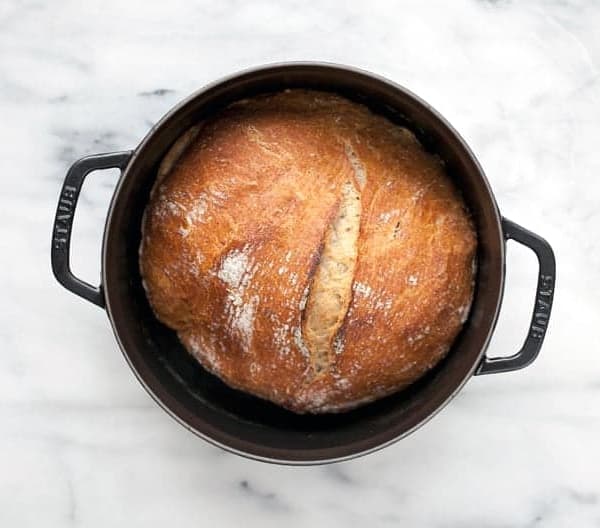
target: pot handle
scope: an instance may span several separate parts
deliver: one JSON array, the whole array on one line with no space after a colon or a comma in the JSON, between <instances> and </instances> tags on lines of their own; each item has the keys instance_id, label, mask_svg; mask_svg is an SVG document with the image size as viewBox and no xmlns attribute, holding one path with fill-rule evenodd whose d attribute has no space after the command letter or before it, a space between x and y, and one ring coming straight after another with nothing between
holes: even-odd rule
<instances>
[{"instance_id":1,"label":"pot handle","mask_svg":"<svg viewBox=\"0 0 600 528\"><path fill-rule=\"evenodd\" d=\"M536 358L542 345L545 335L551 311L554 291L556 270L554 253L548 242L536 234L503 217L502 224L505 240L512 239L531 249L537 255L539 266L538 281L531 323L524 344L516 354L506 357L489 358L485 356L476 370L476 375L504 372L521 369L532 363Z\"/></svg>"},{"instance_id":2,"label":"pot handle","mask_svg":"<svg viewBox=\"0 0 600 528\"><path fill-rule=\"evenodd\" d=\"M59 283L72 292L99 306L104 307L104 297L101 286L97 287L91 285L72 274L70 267L70 244L74 214L81 189L86 176L91 172L102 169L117 168L122 172L133 154L131 151L120 152L94 155L82 158L75 162L70 168L65 178L60 195L54 222L51 255L52 270Z\"/></svg>"}]
</instances>

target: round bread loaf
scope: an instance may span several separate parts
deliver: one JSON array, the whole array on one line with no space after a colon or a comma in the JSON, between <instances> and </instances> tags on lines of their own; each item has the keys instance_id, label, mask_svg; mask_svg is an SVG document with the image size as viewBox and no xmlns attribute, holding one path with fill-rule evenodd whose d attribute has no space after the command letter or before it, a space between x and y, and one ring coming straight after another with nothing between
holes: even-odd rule
<instances>
[{"instance_id":1,"label":"round bread loaf","mask_svg":"<svg viewBox=\"0 0 600 528\"><path fill-rule=\"evenodd\" d=\"M149 301L158 318L177 333L184 346L207 369L229 385L303 414L345 411L399 390L416 381L445 356L468 314L474 286L476 235L468 213L438 158L426 152L412 133L339 96L314 91L293 90L236 102L209 121L198 124L181 137L162 162L144 219L139 263Z\"/></svg>"}]
</instances>

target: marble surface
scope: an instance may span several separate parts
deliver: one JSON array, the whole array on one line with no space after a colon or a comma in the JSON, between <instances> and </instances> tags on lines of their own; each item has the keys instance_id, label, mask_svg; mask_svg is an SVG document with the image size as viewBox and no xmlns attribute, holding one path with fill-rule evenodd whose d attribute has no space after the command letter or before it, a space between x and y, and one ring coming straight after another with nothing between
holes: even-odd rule
<instances>
[{"instance_id":1,"label":"marble surface","mask_svg":"<svg viewBox=\"0 0 600 528\"><path fill-rule=\"evenodd\" d=\"M600 322L600 76L600 3L593 0L404 2L186 1L157 2L2 0L0 12L0 291L0 526L118 526L343 526L524 527L600 526L600 344L596 330ZM85 154L133 148L154 122L176 102L205 83L245 67L284 60L324 60L349 64L379 73L412 89L444 114L472 146L488 174L503 214L551 240L558 258L558 277L554 311L544 350L535 364L520 372L474 379L438 417L407 439L368 457L327 467L297 468L272 466L239 458L204 443L175 423L151 401L124 363L103 311L61 289L53 279L49 264L51 225L59 189L69 164ZM509 244L505 303L489 354L509 355L518 348L528 323L535 284L536 260L525 248ZM75 222L73 267L80 276L98 282L101 227L117 174L108 172L89 178Z\"/></svg>"}]
</instances>

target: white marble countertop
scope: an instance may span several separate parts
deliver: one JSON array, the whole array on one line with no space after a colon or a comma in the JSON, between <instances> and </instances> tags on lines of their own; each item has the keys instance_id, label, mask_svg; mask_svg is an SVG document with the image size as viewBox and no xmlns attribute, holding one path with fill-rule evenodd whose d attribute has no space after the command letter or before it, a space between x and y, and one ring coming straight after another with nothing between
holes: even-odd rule
<instances>
[{"instance_id":1,"label":"white marble countertop","mask_svg":"<svg viewBox=\"0 0 600 528\"><path fill-rule=\"evenodd\" d=\"M156 2L104 0L74 2L2 0L0 8L0 290L0 525L8 527L119 526L341 526L524 527L600 526L600 342L596 330L600 322L600 31L600 4L594 0L407 2L187 1ZM51 224L61 183L69 164L83 155L135 147L151 125L176 102L204 84L245 67L284 60L325 60L353 65L384 75L418 93L446 116L472 146L487 173L504 215L549 239L559 263L555 307L545 345L535 364L520 372L472 379L458 397L435 419L407 439L365 458L326 467L298 468L272 466L224 453L186 432L153 403L134 378L117 347L104 312L63 290L52 277L49 264ZM525 248L509 244L505 304L489 354L508 355L518 349L528 324L535 286L536 260ZM89 180L77 213L73 265L79 276L98 282L101 227L116 175L110 173Z\"/></svg>"}]
</instances>

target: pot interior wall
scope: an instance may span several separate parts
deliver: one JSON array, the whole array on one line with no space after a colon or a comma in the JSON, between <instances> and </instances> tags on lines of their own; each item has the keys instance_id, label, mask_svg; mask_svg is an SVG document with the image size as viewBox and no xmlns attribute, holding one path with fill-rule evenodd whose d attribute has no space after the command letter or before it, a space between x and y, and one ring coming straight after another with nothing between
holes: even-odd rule
<instances>
[{"instance_id":1,"label":"pot interior wall","mask_svg":"<svg viewBox=\"0 0 600 528\"><path fill-rule=\"evenodd\" d=\"M190 429L220 444L256 457L293 462L321 461L344 457L376 448L409 432L435 413L464 383L478 363L494 325L501 297L504 253L498 213L492 196L474 161L459 139L422 103L392 85L359 72L319 65L285 65L246 73L213 86L186 101L165 117L143 142L119 183L108 218L104 244L103 278L110 318L127 359L140 379L158 401ZM199 366L188 354L171 331L155 319L142 288L138 266L141 221L159 161L176 138L195 122L212 114L231 101L255 94L276 91L291 87L302 87L336 92L368 106L374 111L412 129L429 150L438 154L446 161L448 173L462 191L477 226L479 241L477 286L470 317L446 359L420 381L404 391L351 412L335 415L299 416L266 402L231 389Z\"/></svg>"}]
</instances>

